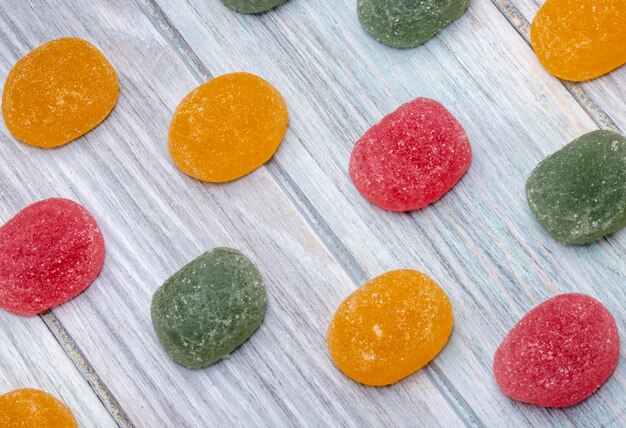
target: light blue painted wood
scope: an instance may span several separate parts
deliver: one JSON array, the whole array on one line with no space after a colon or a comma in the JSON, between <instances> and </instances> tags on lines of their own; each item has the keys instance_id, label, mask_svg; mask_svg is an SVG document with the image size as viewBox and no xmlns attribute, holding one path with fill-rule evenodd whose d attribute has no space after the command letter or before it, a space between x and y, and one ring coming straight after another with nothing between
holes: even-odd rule
<instances>
[{"instance_id":1,"label":"light blue painted wood","mask_svg":"<svg viewBox=\"0 0 626 428\"><path fill-rule=\"evenodd\" d=\"M620 132L626 131L626 71L626 67L623 66L597 79L581 83L563 82L577 100L589 113L600 127ZM502 12L517 29L529 44L530 23L545 0L493 0ZM545 75L549 74L544 70Z\"/></svg>"},{"instance_id":2,"label":"light blue painted wood","mask_svg":"<svg viewBox=\"0 0 626 428\"><path fill-rule=\"evenodd\" d=\"M115 422L89 386L86 380L72 362L42 319L38 317L20 317L0 310L0 395L15 389L24 388L35 388L48 392L62 401L70 408L81 427L116 427ZM0 207L0 219L4 219L6 204Z\"/></svg>"},{"instance_id":3,"label":"light blue painted wood","mask_svg":"<svg viewBox=\"0 0 626 428\"><path fill-rule=\"evenodd\" d=\"M110 118L84 138L58 150L44 151L18 144L2 129L0 155L3 219L33 200L56 195L73 198L92 210L104 231L108 252L103 273L87 292L53 312L55 319L74 339L58 337L67 349L81 350L107 394L120 405L104 400L120 425L155 426L256 425L541 426L620 426L626 424L625 367L622 359L614 377L591 399L569 410L546 410L511 402L499 392L491 373L491 356L505 333L527 310L557 292L584 291L602 300L616 316L622 336L626 330L624 232L592 246L576 248L555 244L532 219L522 195L525 178L539 160L580 134L596 127L594 120L563 85L543 71L529 47L496 6L500 0L474 0L467 14L436 38L418 49L398 51L376 43L360 29L352 2L330 5L320 0L293 0L272 12L258 16L236 15L216 0L138 0L137 4L122 0L104 2L47 0L48 9L33 0L0 6L0 80L21 54L50 39L70 35L86 38L101 48L120 73L122 95ZM429 367L389 388L366 388L348 380L332 366L325 347L325 327L338 303L364 281L387 270L402 267L416 268L435 277L452 299L456 320L451 342ZM269 287L269 315L259 332L229 359L203 371L188 371L169 362L149 324L149 298L163 280L205 249L222 244L240 248L257 263ZM186 93L211 76L237 70L253 71L275 84L286 97L291 116L289 132L274 161L238 182L218 186L199 183L177 171L167 155L166 134L173 109ZM471 171L447 197L425 210L406 215L382 212L363 200L346 176L348 156L356 139L385 114L418 95L441 100L465 126L475 151ZM605 112L616 124L626 121L624 109ZM30 347L30 338L18 346Z\"/></svg>"},{"instance_id":4,"label":"light blue painted wood","mask_svg":"<svg viewBox=\"0 0 626 428\"><path fill-rule=\"evenodd\" d=\"M19 144L2 128L0 134L4 219L32 201L55 195L71 198L85 205L95 216L105 235L107 254L102 273L87 291L54 311L55 316L74 339L71 346L80 349L103 384L121 406L110 411L123 413L130 420L120 424L152 427L319 425L411 425L418 421L429 426L458 426L465 423L443 386L428 376L417 376L397 387L381 390L364 388L347 379L335 368L327 354L324 333L337 303L354 288L354 284L265 168L237 182L219 186L200 183L179 172L170 161L166 145L168 125L175 106L198 83L138 6L123 0L94 3L88 0L70 3L51 0L45 13L28 5L3 9L0 15L1 40L0 77L3 81L11 65L22 55L47 40L69 34L89 39L105 53L119 73L121 92L117 106L103 124L80 140L50 152ZM257 263L266 282L269 304L267 319L252 339L225 361L207 369L192 371L176 366L162 350L150 324L149 310L151 295L165 279L204 250L221 245L239 248Z\"/></svg>"},{"instance_id":5,"label":"light blue painted wood","mask_svg":"<svg viewBox=\"0 0 626 428\"><path fill-rule=\"evenodd\" d=\"M579 248L565 247L553 242L535 222L527 209L523 193L525 178L540 159L597 125L560 82L545 73L528 45L491 1L474 0L467 14L424 47L408 51L393 50L371 40L359 27L353 5L340 4L330 9L323 1L293 1L271 13L255 17L224 14L218 1L190 1L190 8L169 0L155 0L180 36L172 41L183 48L191 68L202 62L197 75L214 75L241 70L252 71L271 81L284 93L292 116L290 134L269 169L284 186L348 269L357 283L392 268L411 267L426 271L440 281L453 300L457 323L451 343L430 367L466 403L481 422L491 425L555 425L604 423L617 426L625 422L624 365L620 365L615 376L598 394L580 406L565 410L544 410L511 402L499 392L491 376L491 356L505 333L527 310L557 292L582 291L600 298L613 312L625 331L624 281L626 270L621 256L625 248L624 233L592 246ZM357 138L384 115L415 96L428 96L444 102L466 127L476 155L469 173L447 197L428 209L408 215L382 212L361 199L346 175L349 153ZM622 118L626 111L613 111L609 115Z\"/></svg>"}]
</instances>

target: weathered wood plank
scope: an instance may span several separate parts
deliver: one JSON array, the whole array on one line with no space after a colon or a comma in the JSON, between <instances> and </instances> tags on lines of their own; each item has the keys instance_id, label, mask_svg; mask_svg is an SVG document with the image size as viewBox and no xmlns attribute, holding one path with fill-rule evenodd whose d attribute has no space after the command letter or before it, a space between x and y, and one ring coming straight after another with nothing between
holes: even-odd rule
<instances>
[{"instance_id":1,"label":"weathered wood plank","mask_svg":"<svg viewBox=\"0 0 626 428\"><path fill-rule=\"evenodd\" d=\"M606 75L590 81L576 84L569 82L564 82L578 100L590 113L602 127L612 129L617 131L626 132L626 67L623 66ZM529 42L530 24L540 7L546 1L542 0L493 0L525 39ZM547 75L546 70L542 71Z\"/></svg>"},{"instance_id":2,"label":"weathered wood plank","mask_svg":"<svg viewBox=\"0 0 626 428\"><path fill-rule=\"evenodd\" d=\"M572 291L586 292L600 298L613 312L623 333L626 317L624 282L626 271L622 258L626 247L624 232L597 244L584 247L568 247L557 244L535 223L525 204L523 188L526 177L539 160L582 133L597 126L561 83L543 71L532 51L490 0L475 0L466 15L437 38L417 50L401 51L387 48L371 40L359 27L352 4L331 7L319 0L290 2L271 13L253 17L230 14L216 1L192 1L185 7L173 0L156 0L159 10L147 3L152 16L166 15L161 25L172 25L176 31L164 30L164 35L179 33L182 38L173 40L197 75L215 75L238 70L253 71L275 83L285 95L293 118L287 140L268 169L283 185L357 282L392 268L411 266L429 272L443 284L453 300L457 322L451 342L431 366L446 378L482 421L491 425L620 425L626 422L625 366L621 364L612 379L595 396L579 406L563 410L546 410L511 402L501 395L491 377L491 356L505 333L529 309L554 293ZM399 104L417 96L430 96L445 103L465 126L475 149L474 165L455 191L431 208L407 215L382 212L364 201L351 184L345 172L352 144L366 129Z\"/></svg>"},{"instance_id":3,"label":"weathered wood plank","mask_svg":"<svg viewBox=\"0 0 626 428\"><path fill-rule=\"evenodd\" d=\"M97 218L107 242L107 257L102 273L88 291L54 311L133 423L139 426L294 425L397 425L460 426L469 418L430 369L394 387L380 390L361 387L342 376L333 366L326 352L325 329L337 304L356 286L314 233L265 167L241 181L221 186L206 185L184 176L171 164L166 145L167 127L175 106L197 82L137 6L124 0L103 2L79 1L69 3L57 0L42 11L37 1L4 3L0 8L0 77L3 81L11 65L29 50L50 39L71 35L86 38L100 47L118 70L122 89L118 104L106 122L81 140L52 151L39 150L17 143L2 128L0 160L3 169L1 198L5 212L14 212L28 203L49 196L69 197L85 205ZM224 245L240 248L259 266L268 286L269 310L263 326L253 338L228 359L206 370L190 371L174 365L160 347L150 324L149 307L152 294L168 276L207 248Z\"/></svg>"},{"instance_id":4,"label":"weathered wood plank","mask_svg":"<svg viewBox=\"0 0 626 428\"><path fill-rule=\"evenodd\" d=\"M73 412L80 426L89 427L112 427L117 426L94 392L59 344L42 319L38 317L20 317L0 310L0 395L17 388L37 388L52 394L64 402ZM0 207L0 221L8 217L8 204L4 203ZM10 197L2 189L3 202Z\"/></svg>"}]
</instances>

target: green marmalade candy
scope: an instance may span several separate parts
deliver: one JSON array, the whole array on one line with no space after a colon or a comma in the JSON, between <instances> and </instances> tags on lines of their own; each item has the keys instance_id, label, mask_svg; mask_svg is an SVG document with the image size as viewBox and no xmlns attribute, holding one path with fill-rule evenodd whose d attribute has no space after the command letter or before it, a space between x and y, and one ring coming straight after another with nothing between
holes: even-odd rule
<instances>
[{"instance_id":1,"label":"green marmalade candy","mask_svg":"<svg viewBox=\"0 0 626 428\"><path fill-rule=\"evenodd\" d=\"M608 131L594 131L579 137L563 148L545 159L532 172L526 184L526 195L529 206L539 223L557 240L571 244L583 244L597 240L618 230L626 225L626 138L614 132Z\"/></svg>"},{"instance_id":2,"label":"green marmalade candy","mask_svg":"<svg viewBox=\"0 0 626 428\"><path fill-rule=\"evenodd\" d=\"M376 40L390 46L398 48L411 48L425 43L453 21L462 16L469 4L470 0L358 0L357 7L358 16L362 25Z\"/></svg>"},{"instance_id":3,"label":"green marmalade candy","mask_svg":"<svg viewBox=\"0 0 626 428\"><path fill-rule=\"evenodd\" d=\"M249 14L253 14L265 12L275 7L284 3L289 0L222 0L222 3L229 8L237 12Z\"/></svg>"},{"instance_id":4,"label":"green marmalade candy","mask_svg":"<svg viewBox=\"0 0 626 428\"><path fill-rule=\"evenodd\" d=\"M151 308L152 323L164 348L175 362L187 368L201 368L209 365L226 356L246 341L262 323L267 306L265 288L260 274L255 266L239 251L227 248L217 248L203 254L185 266L165 282L153 296Z\"/></svg>"}]
</instances>

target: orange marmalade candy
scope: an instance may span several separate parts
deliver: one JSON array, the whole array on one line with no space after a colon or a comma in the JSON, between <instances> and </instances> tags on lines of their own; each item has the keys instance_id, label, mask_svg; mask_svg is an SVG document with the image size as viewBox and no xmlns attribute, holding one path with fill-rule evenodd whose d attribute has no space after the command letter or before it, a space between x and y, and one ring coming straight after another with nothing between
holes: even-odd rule
<instances>
[{"instance_id":1,"label":"orange marmalade candy","mask_svg":"<svg viewBox=\"0 0 626 428\"><path fill-rule=\"evenodd\" d=\"M4 428L72 428L79 427L70 409L58 399L46 392L35 389L26 388L24 389L17 389L0 396L0 425Z\"/></svg>"},{"instance_id":2,"label":"orange marmalade candy","mask_svg":"<svg viewBox=\"0 0 626 428\"><path fill-rule=\"evenodd\" d=\"M114 69L101 52L87 41L76 38L63 38L48 42L32 51L17 62L9 73L4 88L2 100L2 111L7 128L17 139L29 145L47 148L56 147L67 143L85 134L103 121L113 108L116 102L119 90L117 77Z\"/></svg>"},{"instance_id":3,"label":"orange marmalade candy","mask_svg":"<svg viewBox=\"0 0 626 428\"><path fill-rule=\"evenodd\" d=\"M419 370L436 356L445 345L451 333L453 322L452 306L444 291L428 275L412 270L396 270L381 275L368 282L342 302L330 323L327 337L330 354L338 368L352 379L366 385L377 386L392 384Z\"/></svg>"},{"instance_id":4,"label":"orange marmalade candy","mask_svg":"<svg viewBox=\"0 0 626 428\"><path fill-rule=\"evenodd\" d=\"M626 0L547 0L533 20L531 28L531 43L541 63L549 72L557 77L571 81L584 81L600 76L626 63Z\"/></svg>"},{"instance_id":5,"label":"orange marmalade candy","mask_svg":"<svg viewBox=\"0 0 626 428\"><path fill-rule=\"evenodd\" d=\"M169 149L175 165L188 175L200 180L210 182L224 182L237 179L253 171L269 160L276 151L286 132L288 120L288 113L286 105L279 91L266 81L252 74L239 72L220 76L200 86L187 95L175 111L170 128L169 137Z\"/></svg>"}]
</instances>

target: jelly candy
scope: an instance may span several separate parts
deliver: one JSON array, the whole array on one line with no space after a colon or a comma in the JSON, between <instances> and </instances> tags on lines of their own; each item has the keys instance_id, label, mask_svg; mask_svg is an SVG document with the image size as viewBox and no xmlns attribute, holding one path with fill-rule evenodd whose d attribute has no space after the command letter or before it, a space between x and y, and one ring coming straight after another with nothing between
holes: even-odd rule
<instances>
[{"instance_id":1,"label":"jelly candy","mask_svg":"<svg viewBox=\"0 0 626 428\"><path fill-rule=\"evenodd\" d=\"M244 73L234 73L218 77L196 88L177 107L171 124L169 138L169 149L176 166L187 174L197 179L210 182L223 182L237 179L253 171L269 160L276 151L286 132L288 120L288 111L283 99L279 92L266 81L252 74Z\"/></svg>"},{"instance_id":2,"label":"jelly candy","mask_svg":"<svg viewBox=\"0 0 626 428\"><path fill-rule=\"evenodd\" d=\"M115 105L119 92L117 76L114 69L101 52L87 41L76 38L63 38L48 42L37 48L18 61L9 73L4 88L2 102L2 111L7 128L17 139L29 145L47 148L56 147L67 143L81 136L97 126L108 115Z\"/></svg>"},{"instance_id":3,"label":"jelly candy","mask_svg":"<svg viewBox=\"0 0 626 428\"><path fill-rule=\"evenodd\" d=\"M583 81L600 76L626 63L626 0L547 0L540 9L532 22L530 35L532 46L543 66L554 76L571 81Z\"/></svg>"},{"instance_id":4,"label":"jelly candy","mask_svg":"<svg viewBox=\"0 0 626 428\"><path fill-rule=\"evenodd\" d=\"M394 383L417 371L434 358L446 344L451 332L453 321L451 304L442 289L427 275L411 270L395 270L377 277L362 286L341 303L330 323L328 331L328 343L330 354L338 368L354 381L373 386L381 386Z\"/></svg>"},{"instance_id":5,"label":"jelly candy","mask_svg":"<svg viewBox=\"0 0 626 428\"><path fill-rule=\"evenodd\" d=\"M508 334L496 351L493 368L497 383L506 395L516 400L546 407L564 407L573 405L589 397L608 379L616 367L619 355L619 337L615 319L599 301L582 294L562 294L548 300L538 306L523 317Z\"/></svg>"},{"instance_id":6,"label":"jelly candy","mask_svg":"<svg viewBox=\"0 0 626 428\"><path fill-rule=\"evenodd\" d=\"M422 44L429 40L453 21L462 16L469 4L470 0L422 0L418 1L412 0L358 0L357 5L358 16L362 26L378 41L390 46L398 48L411 48Z\"/></svg>"},{"instance_id":7,"label":"jelly candy","mask_svg":"<svg viewBox=\"0 0 626 428\"><path fill-rule=\"evenodd\" d=\"M35 389L26 388L14 390L0 396L0 425L4 428L77 428L78 425L71 411L66 405L49 393Z\"/></svg>"},{"instance_id":8,"label":"jelly candy","mask_svg":"<svg viewBox=\"0 0 626 428\"><path fill-rule=\"evenodd\" d=\"M289 0L222 0L222 3L232 10L242 13L252 14L261 13L269 10L288 1Z\"/></svg>"},{"instance_id":9,"label":"jelly candy","mask_svg":"<svg viewBox=\"0 0 626 428\"><path fill-rule=\"evenodd\" d=\"M38 202L25 208L0 228L0 307L20 315L30 316L60 304L78 295L92 283L100 271L104 260L104 243L102 235L95 220L85 208L75 202L65 199L54 198Z\"/></svg>"},{"instance_id":10,"label":"jelly candy","mask_svg":"<svg viewBox=\"0 0 626 428\"><path fill-rule=\"evenodd\" d=\"M185 266L165 282L157 291L152 300L151 312L153 325L164 348L175 362L187 368L201 368L209 365L228 355L242 344L255 332L262 322L266 309L266 297L264 284L256 267L242 254L237 250L225 248L216 248L200 256Z\"/></svg>"},{"instance_id":11,"label":"jelly candy","mask_svg":"<svg viewBox=\"0 0 626 428\"><path fill-rule=\"evenodd\" d=\"M349 165L349 174L360 193L371 202L384 209L395 211L406 211L421 208L439 199L457 183L467 170L471 161L471 148L467 137L461 125L442 105L432 99L418 98L403 105L365 133L353 149Z\"/></svg>"},{"instance_id":12,"label":"jelly candy","mask_svg":"<svg viewBox=\"0 0 626 428\"><path fill-rule=\"evenodd\" d=\"M526 194L528 203L533 214L541 225L557 240L572 244L582 244L590 242L612 233L626 225L626 138L614 132L608 131L594 131L580 137L545 159L534 169L526 183Z\"/></svg>"}]
</instances>

